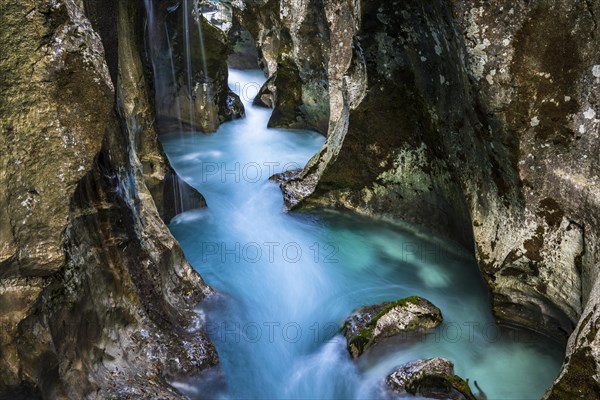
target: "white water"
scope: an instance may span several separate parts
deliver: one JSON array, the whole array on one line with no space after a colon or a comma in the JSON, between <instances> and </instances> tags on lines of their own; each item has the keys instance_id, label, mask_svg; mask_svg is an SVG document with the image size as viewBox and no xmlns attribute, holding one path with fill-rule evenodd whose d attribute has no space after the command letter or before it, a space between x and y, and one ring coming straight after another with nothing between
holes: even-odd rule
<instances>
[{"instance_id":1,"label":"white water","mask_svg":"<svg viewBox=\"0 0 600 400\"><path fill-rule=\"evenodd\" d=\"M488 294L473 259L451 243L446 244L451 251L389 225L339 213L292 214L284 212L281 191L267 179L274 173L303 166L325 141L315 132L266 129L271 110L253 107L250 100L265 79L259 71L231 71L230 85L245 101L247 118L223 125L215 135L196 134L170 135L162 139L165 150L178 173L206 197L209 209L184 213L175 218L170 227L191 262L209 284L223 294L222 300L205 306L208 329L219 353L225 382L212 378L178 384L192 398L348 399L385 398L380 381L399 364L421 358L446 357L454 361L457 375L477 381L490 399L539 399L555 376L561 363L561 351L539 337L499 333L493 321ZM412 343L388 343L372 349L355 362L350 359L338 329L344 318L356 307L420 294L442 309L445 321L435 332Z\"/></svg>"}]
</instances>

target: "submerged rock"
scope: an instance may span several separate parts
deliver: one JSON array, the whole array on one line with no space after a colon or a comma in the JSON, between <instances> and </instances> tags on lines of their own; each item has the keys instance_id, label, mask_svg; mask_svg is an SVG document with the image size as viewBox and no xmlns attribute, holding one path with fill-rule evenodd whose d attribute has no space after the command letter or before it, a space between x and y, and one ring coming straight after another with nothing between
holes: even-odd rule
<instances>
[{"instance_id":1,"label":"submerged rock","mask_svg":"<svg viewBox=\"0 0 600 400\"><path fill-rule=\"evenodd\" d=\"M600 49L588 38L599 33L600 2L592 2L460 1L362 2L359 8L348 2L322 1L327 25L318 25L314 9L301 1L287 1L281 13L268 7L274 2L246 2L242 15L254 16L258 29L249 29L259 40L292 21L306 29L301 37L291 28L292 46L278 46L276 53L266 41L257 40L259 51L275 64L277 102L274 117L302 115L305 120L318 116L313 107L294 107L324 74L327 79L329 106L328 142L317 158L311 161L300 178L285 184L284 189L294 208L331 207L354 210L361 214L407 221L430 228L471 248L474 241L478 262L490 287L495 316L508 324L525 326L564 341L573 332L578 332L577 347L588 345L589 324L585 319L600 303L596 266L600 259L599 243L600 187L598 179L598 101ZM307 79L289 79L299 58L303 69L311 72ZM315 45L324 43L327 56L313 58Z\"/></svg>"},{"instance_id":2,"label":"submerged rock","mask_svg":"<svg viewBox=\"0 0 600 400\"><path fill-rule=\"evenodd\" d=\"M414 296L394 302L386 302L376 305L365 306L356 310L345 320L342 331L347 340L347 348L353 358L359 357L363 352L377 343L382 339L398 335L426 331L439 326L443 320L441 312L437 307L427 300L418 296Z\"/></svg>"},{"instance_id":3,"label":"submerged rock","mask_svg":"<svg viewBox=\"0 0 600 400\"><path fill-rule=\"evenodd\" d=\"M433 398L459 400L476 400L467 382L458 376L454 374L454 365L450 360L442 358L432 358L434 359L416 360L403 365L386 377L386 383L389 388L395 392L401 394L410 394L417 395L428 398Z\"/></svg>"}]
</instances>

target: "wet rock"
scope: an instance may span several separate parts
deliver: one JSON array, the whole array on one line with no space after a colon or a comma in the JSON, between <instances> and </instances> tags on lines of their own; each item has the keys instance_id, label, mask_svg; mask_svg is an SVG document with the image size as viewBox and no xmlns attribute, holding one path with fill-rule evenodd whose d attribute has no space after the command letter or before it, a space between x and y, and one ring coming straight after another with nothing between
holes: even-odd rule
<instances>
[{"instance_id":1,"label":"wet rock","mask_svg":"<svg viewBox=\"0 0 600 400\"><path fill-rule=\"evenodd\" d=\"M570 336L567 359L553 396L567 396L572 389L596 398L598 378L586 371L600 370L598 323L600 319L600 283L597 266L600 262L600 165L597 156L600 150L599 98L600 72L600 49L591 38L599 35L600 2L595 1L575 2L562 0L552 3L526 0L486 2L478 0L388 2L381 0L357 3L328 0L310 10L325 15L328 43L319 36L320 26L303 1L268 2L247 0L237 13L256 39L268 77L281 69L293 78L275 82L279 105L298 104L300 96L311 84L293 74L295 61L301 60L314 77L325 75L329 89L329 127L327 144L298 177L283 182L286 204L292 208L337 207L373 216L401 219L433 229L475 251L482 272L490 286L494 313L499 320L540 331L564 342ZM299 37L289 20L312 21L310 33ZM279 40L287 27L293 43L282 50ZM327 47L326 60L309 50L322 43ZM308 107L295 114L307 120L312 112ZM280 113L290 115L290 106ZM279 63L279 54L288 56Z\"/></svg>"},{"instance_id":2,"label":"wet rock","mask_svg":"<svg viewBox=\"0 0 600 400\"><path fill-rule=\"evenodd\" d=\"M3 2L0 18L4 31L0 38L0 88L3 94L0 104L0 185L7 190L0 191L0 399L24 395L33 398L87 398L91 393L98 398L183 398L168 382L176 378L194 376L218 364L217 354L205 331L202 316L194 311L199 302L214 294L188 262L160 216L169 214L169 200L163 188L172 170L157 141L152 108L140 60L143 24L138 2L118 2L118 15L99 19L102 33L117 34L118 47L107 65L101 40L83 13L82 1ZM114 37L104 41L114 43Z\"/></svg>"},{"instance_id":3,"label":"wet rock","mask_svg":"<svg viewBox=\"0 0 600 400\"><path fill-rule=\"evenodd\" d=\"M275 75L266 81L261 88L253 102L254 105L256 105L268 108L274 108L276 101L276 87L274 83L275 79Z\"/></svg>"},{"instance_id":4,"label":"wet rock","mask_svg":"<svg viewBox=\"0 0 600 400\"><path fill-rule=\"evenodd\" d=\"M400 219L433 229L475 251L482 272L491 289L494 314L501 321L539 330L564 343L571 334L568 354L600 348L594 325L600 320L598 267L600 260L600 165L597 158L600 142L598 118L600 49L588 39L599 35L600 4L596 1L547 3L526 1L485 3L478 0L452 1L361 2L361 8L341 1L324 1L323 8L329 32L328 74L330 117L327 143L317 157L311 160L299 177L282 184L291 208L335 207L352 210L363 215ZM318 31L316 24L313 33L293 41L294 57L302 57ZM300 20L306 15L305 2L289 1L286 11ZM582 368L565 366L563 373L571 381ZM313 71L323 68L321 61L303 57ZM289 94L277 93L295 103L302 87Z\"/></svg>"},{"instance_id":5,"label":"wet rock","mask_svg":"<svg viewBox=\"0 0 600 400\"><path fill-rule=\"evenodd\" d=\"M222 122L244 116L243 105L238 96L229 89L227 59L229 49L226 33L206 20L197 1L180 1L175 5L157 0L151 0L153 12L148 25L148 55L155 80L154 89L156 100L156 110L161 111L157 118L162 133L181 130L191 130L214 133Z\"/></svg>"},{"instance_id":6,"label":"wet rock","mask_svg":"<svg viewBox=\"0 0 600 400\"><path fill-rule=\"evenodd\" d=\"M258 63L259 58L256 46L256 42L250 33L242 27L237 26L230 30L228 40L230 47L230 53L227 62L230 67L236 69L259 69L260 67Z\"/></svg>"},{"instance_id":7,"label":"wet rock","mask_svg":"<svg viewBox=\"0 0 600 400\"><path fill-rule=\"evenodd\" d=\"M437 307L427 300L417 296L413 296L394 302L386 302L376 305L368 306L357 309L346 319L342 328L342 332L346 338L348 350L353 358L359 357L365 351L385 338L405 334L412 334L430 330L440 325L443 320L441 312Z\"/></svg>"},{"instance_id":8,"label":"wet rock","mask_svg":"<svg viewBox=\"0 0 600 400\"><path fill-rule=\"evenodd\" d=\"M253 0L242 2L233 2L234 29L238 26L248 31L254 38L258 51L259 63L272 85L261 92L269 92L269 100L258 99L274 110L268 126L275 127L306 129L314 129L326 135L329 121L329 91L327 75L327 66L330 49L328 23L322 10L325 2L321 0L311 0L307 2L289 2ZM312 36L312 40L305 39Z\"/></svg>"},{"instance_id":9,"label":"wet rock","mask_svg":"<svg viewBox=\"0 0 600 400\"><path fill-rule=\"evenodd\" d=\"M269 180L276 183L282 188L290 182L300 179L303 171L300 169L295 170L287 171L273 175ZM284 201L285 205L289 208L291 204L294 204L297 200L296 198L292 197L290 192L284 192Z\"/></svg>"},{"instance_id":10,"label":"wet rock","mask_svg":"<svg viewBox=\"0 0 600 400\"><path fill-rule=\"evenodd\" d=\"M301 169L296 169L294 170L287 171L280 173L276 174L270 177L269 180L276 183L280 184L280 185L290 181L299 177L302 171Z\"/></svg>"},{"instance_id":11,"label":"wet rock","mask_svg":"<svg viewBox=\"0 0 600 400\"><path fill-rule=\"evenodd\" d=\"M156 125L153 100L151 93L150 77L146 76L139 36L141 19L143 11L140 4L121 7L118 28L107 26L109 20L114 22L114 14L106 15L105 4L95 2L86 9L95 9L94 15L99 15L105 19L99 25L106 28L101 33L103 42L111 43L116 40L119 44L116 55L118 62L117 72L120 72L120 79L117 83L120 88L119 112L127 130L129 136L135 138L136 151L144 177L144 181L151 194L161 218L168 223L176 215L188 210L206 207L206 202L203 196L178 176L169 163L159 142L159 131L161 127Z\"/></svg>"},{"instance_id":12,"label":"wet rock","mask_svg":"<svg viewBox=\"0 0 600 400\"><path fill-rule=\"evenodd\" d=\"M398 394L411 394L426 398L430 398L460 400L477 400L471 391L467 382L458 376L454 374L454 364L449 360L442 358L432 358L434 359L418 360L410 362L400 367L386 377L386 384L393 391Z\"/></svg>"}]
</instances>

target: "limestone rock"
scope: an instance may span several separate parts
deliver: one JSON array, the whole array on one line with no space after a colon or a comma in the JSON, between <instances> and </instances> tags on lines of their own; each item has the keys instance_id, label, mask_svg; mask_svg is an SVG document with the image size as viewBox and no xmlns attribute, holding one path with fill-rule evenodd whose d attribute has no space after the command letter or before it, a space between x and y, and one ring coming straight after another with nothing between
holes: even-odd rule
<instances>
[{"instance_id":1,"label":"limestone rock","mask_svg":"<svg viewBox=\"0 0 600 400\"><path fill-rule=\"evenodd\" d=\"M242 117L244 113L243 106L238 96L229 89L227 61L228 46L226 33L206 20L201 11L198 0L177 1L175 5L158 0L148 1L152 10L148 23L148 54L154 79L154 88L156 108L161 113L157 117L161 134L174 131L191 130L214 133L222 122Z\"/></svg>"},{"instance_id":2,"label":"limestone rock","mask_svg":"<svg viewBox=\"0 0 600 400\"><path fill-rule=\"evenodd\" d=\"M196 375L218 363L217 354L203 327L202 316L193 311L199 303L214 292L190 266L159 214L168 215L169 201L161 187L172 170L158 144L137 45L143 42L141 13L137 2L118 2L118 14L94 20L106 36L101 40L84 14L80 0L0 2L2 26L0 72L0 121L0 164L0 237L0 398L85 398L92 393L99 398L183 398L168 382L178 378ZM105 63L103 43L120 43L109 64ZM93 10L95 4L87 4L86 9Z\"/></svg>"},{"instance_id":3,"label":"limestone rock","mask_svg":"<svg viewBox=\"0 0 600 400\"><path fill-rule=\"evenodd\" d=\"M347 340L347 348L353 358L358 357L365 351L385 338L403 334L411 334L432 329L440 325L443 320L441 312L437 307L427 300L416 296L392 302L386 302L376 305L368 306L357 309L345 320L342 331Z\"/></svg>"},{"instance_id":4,"label":"limestone rock","mask_svg":"<svg viewBox=\"0 0 600 400\"><path fill-rule=\"evenodd\" d=\"M449 360L441 358L432 358L434 359L416 360L403 365L386 377L386 385L398 394L411 394L426 398L440 398L456 400L477 400L469 388L468 383L458 376L454 374L454 364Z\"/></svg>"},{"instance_id":5,"label":"limestone rock","mask_svg":"<svg viewBox=\"0 0 600 400\"><path fill-rule=\"evenodd\" d=\"M590 38L599 36L599 1L570 2L514 1L484 2L480 0L386 2L382 0L363 2L324 0L321 12L326 17L329 42L326 62L303 51L317 45L319 26L313 23L312 33L300 38L291 33L291 52L257 44L270 54L288 54L292 60L303 59L309 70L327 74L330 118L327 143L299 176L282 184L290 208L340 207L368 215L401 219L428 227L475 250L478 262L491 290L494 312L499 320L540 330L563 342L570 336L568 355L561 377L567 382L586 382L581 393L595 393L600 369L596 336L600 297L596 286L600 256L600 165L597 156L600 150L599 98L600 50ZM289 0L276 11L268 11L264 2L247 2L242 15L253 15L259 26L250 32L256 37L271 32L275 44L290 17L298 21L310 20L305 2ZM284 94L275 80L278 102L295 103L308 84L299 78L300 86ZM268 56L269 77L280 67ZM567 385L558 381L558 389L565 393Z\"/></svg>"},{"instance_id":6,"label":"limestone rock","mask_svg":"<svg viewBox=\"0 0 600 400\"><path fill-rule=\"evenodd\" d=\"M325 15L322 11L325 3L323 0L311 0L307 2L268 0L253 0L242 2L233 2L234 29L238 27L249 32L254 38L258 51L259 63L272 85L269 89L271 101L261 100L268 106L272 106L274 111L269 122L270 127L313 129L326 134L329 121L329 90L327 74L327 68L330 49L329 42L329 31Z\"/></svg>"},{"instance_id":7,"label":"limestone rock","mask_svg":"<svg viewBox=\"0 0 600 400\"><path fill-rule=\"evenodd\" d=\"M479 263L492 289L495 313L500 319L537 329L541 326L552 336L565 340L578 320L596 273L589 269L598 262L596 239L598 200L596 170L590 151L598 146L598 126L587 130L586 107L580 109L583 125L569 122L577 101L594 103L593 88L597 83L592 71L569 64L562 67L548 65L545 70L555 69L555 73L536 71L545 61L533 44L542 41L566 48L561 40L547 36L556 31L544 27L558 11L540 4L478 6L479 2L429 3L404 2L399 10L384 2L369 2L356 9L334 1L326 3L323 11L328 17L331 41L329 69L331 114L329 139L320 154L309 163L299 178L284 184L287 198L295 199L294 207L332 206L350 209L364 214L403 219L432 228L470 247L474 239ZM551 85L552 97L563 99L556 110L560 119L543 119L559 139L567 130L576 133L567 141L552 143L529 118L515 119L524 107L504 111L508 105L525 100L527 109L535 104L536 92L549 79L560 79L560 85ZM560 19L566 26L560 35L568 35L579 58L596 59L597 49L589 47L585 32L596 28L583 3L563 3ZM528 57L519 57L511 64L510 57L498 56L503 51L520 51ZM523 90L515 91L510 82L524 73ZM570 26L578 26L577 34L572 36ZM589 132L584 140L578 130ZM535 25L523 22L530 17Z\"/></svg>"},{"instance_id":8,"label":"limestone rock","mask_svg":"<svg viewBox=\"0 0 600 400\"><path fill-rule=\"evenodd\" d=\"M253 102L254 105L256 105L268 108L274 108L276 103L276 95L277 91L276 87L274 83L275 79L275 74L265 82L259 91L256 97Z\"/></svg>"},{"instance_id":9,"label":"limestone rock","mask_svg":"<svg viewBox=\"0 0 600 400\"><path fill-rule=\"evenodd\" d=\"M258 62L259 58L256 43L254 38L244 27L237 26L229 31L228 40L230 48L230 53L227 62L230 68L239 69L256 69L260 68Z\"/></svg>"}]
</instances>

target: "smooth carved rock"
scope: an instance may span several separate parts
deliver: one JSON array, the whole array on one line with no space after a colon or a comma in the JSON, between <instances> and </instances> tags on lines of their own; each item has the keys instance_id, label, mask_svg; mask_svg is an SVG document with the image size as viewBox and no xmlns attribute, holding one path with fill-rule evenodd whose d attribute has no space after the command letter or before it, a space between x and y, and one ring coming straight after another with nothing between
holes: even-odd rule
<instances>
[{"instance_id":1,"label":"smooth carved rock","mask_svg":"<svg viewBox=\"0 0 600 400\"><path fill-rule=\"evenodd\" d=\"M356 310L345 320L342 331L347 340L347 348L353 358L357 358L365 351L383 339L402 334L410 334L430 330L440 325L443 320L441 312L437 307L427 300L417 296L413 296L394 302L389 302L363 307Z\"/></svg>"},{"instance_id":2,"label":"smooth carved rock","mask_svg":"<svg viewBox=\"0 0 600 400\"><path fill-rule=\"evenodd\" d=\"M0 398L160 398L179 399L184 397L168 384L172 380L193 375L218 364L217 354L205 331L200 316L194 311L199 302L213 293L187 261L163 220L174 212L166 191L173 172L157 140L151 101L144 77L139 44L144 42L141 2L85 2L95 25L89 23L78 0L32 1L0 1L2 33L0 40L0 69L0 154L0 213ZM118 43L107 63L96 25L106 45ZM201 196L193 192L189 197L191 204L200 205Z\"/></svg>"},{"instance_id":3,"label":"smooth carved rock","mask_svg":"<svg viewBox=\"0 0 600 400\"><path fill-rule=\"evenodd\" d=\"M264 87L261 93L267 94L258 98L258 103L274 109L268 126L285 128L314 129L326 135L330 113L328 74L327 68L330 49L330 32L324 8L326 2L322 0L311 0L304 2L282 2L277 0L257 1L233 2L233 27L230 36L234 40L233 47L243 35L235 34L237 30L246 30L254 37L258 50L259 63L269 80L269 85Z\"/></svg>"},{"instance_id":4,"label":"smooth carved rock","mask_svg":"<svg viewBox=\"0 0 600 400\"><path fill-rule=\"evenodd\" d=\"M600 365L600 336L595 328L600 320L600 281L597 277L600 260L600 165L597 157L599 146L600 47L590 38L600 36L600 1L561 2L452 0L351 2L324 0L322 13L326 15L329 43L322 41L319 24L306 25L309 33L294 41L291 55L257 39L260 54L269 54L269 77L278 69L277 55L283 53L294 60L301 59L314 78L327 74L330 115L327 144L298 177L283 183L286 203L291 208L338 207L373 216L400 219L429 227L471 248L475 243L477 260L491 290L494 314L499 320L540 330L563 342L571 335L567 361L551 398L568 398L581 392L599 394L598 383L589 372ZM286 19L260 2L245 2L244 16L254 16L258 28L249 32L261 38L280 30L290 17L299 21L318 21L307 13L307 2L288 1L285 10ZM303 81L290 93L285 81L275 81L279 103L297 102L296 93L310 90L310 83ZM329 58L310 58L305 50L325 42ZM280 66L290 71L290 63Z\"/></svg>"},{"instance_id":5,"label":"smooth carved rock","mask_svg":"<svg viewBox=\"0 0 600 400\"><path fill-rule=\"evenodd\" d=\"M442 358L435 358L431 359L412 361L403 365L386 377L386 384L390 389L399 394L410 394L428 398L459 400L476 400L467 382L458 376L454 374L454 364L449 360Z\"/></svg>"},{"instance_id":6,"label":"smooth carved rock","mask_svg":"<svg viewBox=\"0 0 600 400\"><path fill-rule=\"evenodd\" d=\"M254 105L256 105L268 108L273 108L276 103L276 87L273 82L275 81L275 75L266 81L261 88L253 102Z\"/></svg>"}]
</instances>

